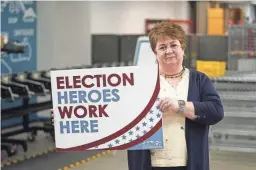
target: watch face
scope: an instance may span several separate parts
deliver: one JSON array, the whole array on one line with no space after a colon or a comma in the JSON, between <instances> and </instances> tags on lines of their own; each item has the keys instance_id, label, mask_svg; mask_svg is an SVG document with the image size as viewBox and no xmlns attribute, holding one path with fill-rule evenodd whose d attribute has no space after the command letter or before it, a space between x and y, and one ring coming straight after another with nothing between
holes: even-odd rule
<instances>
[{"instance_id":1,"label":"watch face","mask_svg":"<svg viewBox=\"0 0 256 170\"><path fill-rule=\"evenodd\" d=\"M184 105L185 103L185 101L184 100L180 100L177 102L181 105Z\"/></svg>"}]
</instances>

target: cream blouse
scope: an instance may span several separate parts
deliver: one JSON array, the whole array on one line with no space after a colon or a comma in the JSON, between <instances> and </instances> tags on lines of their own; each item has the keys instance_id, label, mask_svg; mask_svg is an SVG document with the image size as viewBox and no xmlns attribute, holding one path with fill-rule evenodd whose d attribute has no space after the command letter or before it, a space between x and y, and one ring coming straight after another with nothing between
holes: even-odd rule
<instances>
[{"instance_id":1,"label":"cream blouse","mask_svg":"<svg viewBox=\"0 0 256 170\"><path fill-rule=\"evenodd\" d=\"M176 113L168 112L164 113L163 120L163 127L164 145L164 149L151 150L151 158L153 167L169 167L182 166L186 166L187 158L187 150L185 136L185 120L184 116ZM176 88L169 84L166 79L162 76L160 76L160 84L161 88L159 97L169 97L175 100L182 100L187 101L188 90L189 84L189 69L186 68L184 72L181 80L178 84Z\"/></svg>"}]
</instances>

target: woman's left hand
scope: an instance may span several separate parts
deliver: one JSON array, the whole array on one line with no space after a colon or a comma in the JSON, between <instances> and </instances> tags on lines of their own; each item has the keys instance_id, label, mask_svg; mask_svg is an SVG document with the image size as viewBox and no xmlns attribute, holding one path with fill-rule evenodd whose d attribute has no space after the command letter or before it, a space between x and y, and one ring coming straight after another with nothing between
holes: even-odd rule
<instances>
[{"instance_id":1,"label":"woman's left hand","mask_svg":"<svg viewBox=\"0 0 256 170\"><path fill-rule=\"evenodd\" d=\"M171 111L176 112L177 112L179 107L178 102L168 97L167 98L161 99L159 105L160 110L163 112Z\"/></svg>"}]
</instances>

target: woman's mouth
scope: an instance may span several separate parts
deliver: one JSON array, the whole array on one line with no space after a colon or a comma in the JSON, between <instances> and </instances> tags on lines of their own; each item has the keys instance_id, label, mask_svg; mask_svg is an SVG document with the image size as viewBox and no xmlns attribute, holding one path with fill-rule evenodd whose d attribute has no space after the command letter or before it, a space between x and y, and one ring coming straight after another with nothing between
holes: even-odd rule
<instances>
[{"instance_id":1,"label":"woman's mouth","mask_svg":"<svg viewBox=\"0 0 256 170\"><path fill-rule=\"evenodd\" d=\"M175 56L170 56L166 57L167 61L169 59L175 58Z\"/></svg>"}]
</instances>

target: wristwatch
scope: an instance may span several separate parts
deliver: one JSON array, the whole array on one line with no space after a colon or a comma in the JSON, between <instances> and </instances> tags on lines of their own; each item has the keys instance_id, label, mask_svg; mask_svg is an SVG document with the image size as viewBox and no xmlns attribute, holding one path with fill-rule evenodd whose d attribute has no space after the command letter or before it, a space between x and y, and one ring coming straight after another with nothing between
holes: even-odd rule
<instances>
[{"instance_id":1,"label":"wristwatch","mask_svg":"<svg viewBox=\"0 0 256 170\"><path fill-rule=\"evenodd\" d=\"M183 100L178 100L179 108L177 112L177 113L182 114L184 113L185 103L185 101Z\"/></svg>"}]
</instances>

